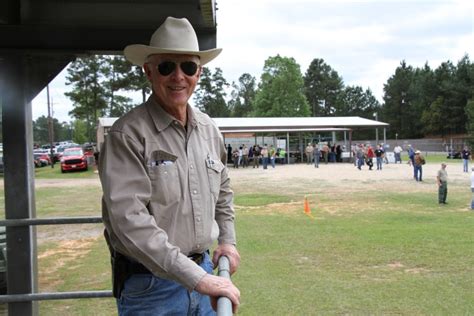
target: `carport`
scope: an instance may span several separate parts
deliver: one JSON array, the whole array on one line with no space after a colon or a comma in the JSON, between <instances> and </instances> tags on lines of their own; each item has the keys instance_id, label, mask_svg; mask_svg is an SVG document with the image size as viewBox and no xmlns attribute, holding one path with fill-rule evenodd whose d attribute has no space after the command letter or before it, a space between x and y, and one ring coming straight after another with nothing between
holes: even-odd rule
<instances>
[{"instance_id":1,"label":"carport","mask_svg":"<svg viewBox=\"0 0 474 316\"><path fill-rule=\"evenodd\" d=\"M5 220L0 225L6 226L8 263L7 270L8 295L0 296L0 302L8 302L8 315L38 315L37 300L66 298L55 292L47 296L38 293L37 278L37 268L36 225L100 221L100 217L87 219L36 219L33 153L32 116L31 100L77 56L91 54L116 54L121 52L126 45L133 43L147 44L151 35L167 16L187 17L195 28L201 49L216 48L216 8L214 0L109 0L105 1L89 0L2 0L0 4L0 103L2 107L3 140L4 156ZM103 293L80 292L68 294L67 298L110 296L110 290Z\"/></svg>"},{"instance_id":2,"label":"carport","mask_svg":"<svg viewBox=\"0 0 474 316\"><path fill-rule=\"evenodd\" d=\"M255 137L255 144L258 144L258 135L270 134L277 135L286 135L286 146L285 150L287 155L286 160L290 164L290 134L302 135L304 133L311 133L318 132L331 133L332 137L332 143L336 143L336 132L343 132L344 136L344 144L348 144L350 149L352 145L352 135L354 131L365 129L372 129L383 128L383 139L386 144L386 129L390 124L360 117L275 117L233 118L213 118L225 138L226 134L254 133ZM299 137L299 147L301 156L305 144L301 137ZM350 158L353 153L349 150Z\"/></svg>"}]
</instances>

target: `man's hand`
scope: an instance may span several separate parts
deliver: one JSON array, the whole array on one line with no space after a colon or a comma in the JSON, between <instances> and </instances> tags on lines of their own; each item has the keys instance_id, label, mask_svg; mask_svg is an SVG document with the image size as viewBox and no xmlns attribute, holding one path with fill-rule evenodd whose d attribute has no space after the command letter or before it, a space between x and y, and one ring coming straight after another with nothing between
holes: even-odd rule
<instances>
[{"instance_id":1,"label":"man's hand","mask_svg":"<svg viewBox=\"0 0 474 316\"><path fill-rule=\"evenodd\" d=\"M217 246L217 247L214 251L212 261L214 265L214 267L217 267L219 258L220 257L224 255L228 257L230 266L230 274L232 275L238 269L240 262L240 255L235 246L231 244L221 244Z\"/></svg>"},{"instance_id":2,"label":"man's hand","mask_svg":"<svg viewBox=\"0 0 474 316\"><path fill-rule=\"evenodd\" d=\"M196 286L195 289L198 292L205 295L209 295L211 299L211 304L213 309L217 311L217 298L222 297L226 297L230 299L232 303L233 313L235 314L237 310L240 303L240 291L235 287L231 281L225 278L208 274L202 278Z\"/></svg>"}]
</instances>

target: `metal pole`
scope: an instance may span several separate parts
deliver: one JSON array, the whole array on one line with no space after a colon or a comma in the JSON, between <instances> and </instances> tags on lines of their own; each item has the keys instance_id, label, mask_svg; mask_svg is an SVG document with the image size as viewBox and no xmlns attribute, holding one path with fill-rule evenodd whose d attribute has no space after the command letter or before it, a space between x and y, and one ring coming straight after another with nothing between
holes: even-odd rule
<instances>
[{"instance_id":1,"label":"metal pole","mask_svg":"<svg viewBox=\"0 0 474 316\"><path fill-rule=\"evenodd\" d=\"M5 219L36 218L34 180L32 116L31 102L28 98L28 70L32 68L28 63L28 58L20 54L11 54L3 59L0 77L2 103L4 158L5 168L4 172L5 192ZM36 227L7 227L6 231L7 245L7 274L8 294L21 294L37 292L37 260ZM37 304L30 302L8 303L8 315L38 315Z\"/></svg>"},{"instance_id":2,"label":"metal pole","mask_svg":"<svg viewBox=\"0 0 474 316\"><path fill-rule=\"evenodd\" d=\"M287 132L287 142L286 146L287 156L287 164L290 164L290 152L289 137L289 132Z\"/></svg>"},{"instance_id":3,"label":"metal pole","mask_svg":"<svg viewBox=\"0 0 474 316\"><path fill-rule=\"evenodd\" d=\"M46 86L47 90L47 97L48 117L48 132L50 147L51 168L54 168L54 158L53 143L54 137L53 133L54 133L53 125L53 121L50 101L49 86L49 85Z\"/></svg>"},{"instance_id":4,"label":"metal pole","mask_svg":"<svg viewBox=\"0 0 474 316\"><path fill-rule=\"evenodd\" d=\"M232 304L229 298L225 297L219 297L217 303L217 316L225 316L232 315ZM218 269L218 276L226 278L230 280L230 266L228 258L226 256L222 256L219 258Z\"/></svg>"}]
</instances>

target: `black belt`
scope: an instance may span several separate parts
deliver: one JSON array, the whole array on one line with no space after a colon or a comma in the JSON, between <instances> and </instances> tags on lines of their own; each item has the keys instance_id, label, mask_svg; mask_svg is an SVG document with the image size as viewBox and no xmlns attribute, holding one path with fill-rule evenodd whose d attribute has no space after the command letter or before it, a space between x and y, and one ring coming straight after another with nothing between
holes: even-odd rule
<instances>
[{"instance_id":1,"label":"black belt","mask_svg":"<svg viewBox=\"0 0 474 316\"><path fill-rule=\"evenodd\" d=\"M122 255L122 260L126 261L126 263L128 267L128 271L132 274L152 274L145 266L138 262L134 260ZM205 253L196 253L198 254L194 254L188 255L188 258L195 262L198 266L199 265L203 262Z\"/></svg>"}]
</instances>

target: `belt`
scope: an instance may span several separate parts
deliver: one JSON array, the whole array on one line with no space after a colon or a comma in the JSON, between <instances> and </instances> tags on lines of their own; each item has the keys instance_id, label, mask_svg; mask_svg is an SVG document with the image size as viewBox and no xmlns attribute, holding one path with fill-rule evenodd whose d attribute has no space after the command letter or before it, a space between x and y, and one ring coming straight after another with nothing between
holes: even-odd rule
<instances>
[{"instance_id":1,"label":"belt","mask_svg":"<svg viewBox=\"0 0 474 316\"><path fill-rule=\"evenodd\" d=\"M131 274L152 274L145 266L138 262L125 256L123 256L125 260L129 270ZM198 266L199 265L203 262L205 253L198 253L189 255L188 254L188 258L195 262Z\"/></svg>"}]
</instances>

